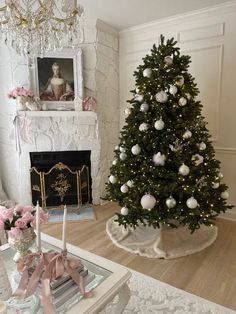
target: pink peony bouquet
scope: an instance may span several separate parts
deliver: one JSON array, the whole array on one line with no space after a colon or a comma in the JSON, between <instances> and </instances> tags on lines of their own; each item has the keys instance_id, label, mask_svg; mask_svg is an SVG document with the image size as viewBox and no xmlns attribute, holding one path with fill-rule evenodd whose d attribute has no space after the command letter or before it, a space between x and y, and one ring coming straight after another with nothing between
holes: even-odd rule
<instances>
[{"instance_id":1,"label":"pink peony bouquet","mask_svg":"<svg viewBox=\"0 0 236 314\"><path fill-rule=\"evenodd\" d=\"M23 96L32 98L34 97L34 93L30 90L26 89L23 87L17 87L15 88L8 94L8 98L12 98L15 99L19 96Z\"/></svg>"},{"instance_id":2,"label":"pink peony bouquet","mask_svg":"<svg viewBox=\"0 0 236 314\"><path fill-rule=\"evenodd\" d=\"M14 208L9 208L1 207L0 205L0 231L4 231L2 230L8 231L8 235L16 238L20 236L22 230L32 227L35 228L36 226L36 220L35 215L36 211L35 207L31 206L16 205ZM41 207L40 209L40 218L41 224L48 222L49 218L49 214L45 212Z\"/></svg>"}]
</instances>

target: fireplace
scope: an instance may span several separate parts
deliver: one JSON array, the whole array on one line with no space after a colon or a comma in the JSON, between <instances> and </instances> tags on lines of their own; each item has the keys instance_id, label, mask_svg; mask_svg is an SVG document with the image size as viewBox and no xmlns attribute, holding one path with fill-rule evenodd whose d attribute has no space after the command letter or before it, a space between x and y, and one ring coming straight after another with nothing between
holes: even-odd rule
<instances>
[{"instance_id":1,"label":"fireplace","mask_svg":"<svg viewBox=\"0 0 236 314\"><path fill-rule=\"evenodd\" d=\"M31 185L32 203L35 205L38 200L40 204L43 207L51 208L60 206L65 204L70 205L79 205L87 203L92 203L91 188L92 183L91 176L91 163L90 159L91 151L86 150L82 151L67 151L45 152L30 152L30 157L31 167L30 171Z\"/></svg>"}]
</instances>

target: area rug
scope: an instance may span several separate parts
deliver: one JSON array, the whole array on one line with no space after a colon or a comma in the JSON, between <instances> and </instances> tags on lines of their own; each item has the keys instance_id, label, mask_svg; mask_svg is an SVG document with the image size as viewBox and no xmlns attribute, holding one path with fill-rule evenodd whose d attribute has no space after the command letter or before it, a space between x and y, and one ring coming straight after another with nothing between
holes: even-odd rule
<instances>
[{"instance_id":1,"label":"area rug","mask_svg":"<svg viewBox=\"0 0 236 314\"><path fill-rule=\"evenodd\" d=\"M114 216L108 220L106 224L106 230L113 243L117 246L129 252L150 258L158 258L171 259L184 256L198 252L204 249L213 243L217 236L217 227L214 226L210 227L203 225L191 235L189 228L182 226L174 229L163 225L160 229L155 229L152 227L148 227L141 226L134 229L129 227L125 228L116 222L116 217Z\"/></svg>"},{"instance_id":2,"label":"area rug","mask_svg":"<svg viewBox=\"0 0 236 314\"><path fill-rule=\"evenodd\" d=\"M206 300L162 282L137 272L131 270L132 276L128 283L131 291L131 297L123 313L126 314L231 314L236 313L235 311ZM99 313L103 314L111 314L116 313L116 303L119 297L115 297L113 301L109 304L108 304L104 310Z\"/></svg>"},{"instance_id":3,"label":"area rug","mask_svg":"<svg viewBox=\"0 0 236 314\"><path fill-rule=\"evenodd\" d=\"M92 205L83 205L78 208L78 206L67 206L67 220L70 221L78 222L79 221L83 221L94 220L95 218L95 216ZM49 223L59 223L63 222L63 210L57 209L53 209L48 208L50 214ZM79 215L78 213L79 211Z\"/></svg>"}]
</instances>

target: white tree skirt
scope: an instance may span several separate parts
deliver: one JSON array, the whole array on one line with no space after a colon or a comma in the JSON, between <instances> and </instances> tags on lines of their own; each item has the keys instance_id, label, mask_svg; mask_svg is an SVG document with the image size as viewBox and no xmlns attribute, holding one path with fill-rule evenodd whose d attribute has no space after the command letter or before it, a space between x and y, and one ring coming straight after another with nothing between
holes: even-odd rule
<instances>
[{"instance_id":1,"label":"white tree skirt","mask_svg":"<svg viewBox=\"0 0 236 314\"><path fill-rule=\"evenodd\" d=\"M215 240L217 236L217 227L213 226L209 227L202 225L200 229L196 230L192 235L187 227L181 226L177 229L163 226L159 229L155 229L152 227L137 227L136 229L130 228L124 228L123 226L119 226L117 222L115 222L116 216L114 216L107 221L106 228L107 233L115 245L129 252L152 258L158 258L171 259L184 256L198 252L211 245Z\"/></svg>"}]
</instances>

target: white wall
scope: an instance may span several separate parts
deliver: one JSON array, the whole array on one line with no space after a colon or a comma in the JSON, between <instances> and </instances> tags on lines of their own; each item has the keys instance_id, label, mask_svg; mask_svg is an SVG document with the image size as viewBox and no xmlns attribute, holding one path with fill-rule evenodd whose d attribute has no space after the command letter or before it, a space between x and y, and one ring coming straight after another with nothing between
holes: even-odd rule
<instances>
[{"instance_id":1,"label":"white wall","mask_svg":"<svg viewBox=\"0 0 236 314\"><path fill-rule=\"evenodd\" d=\"M134 88L134 81L133 72L138 65L142 63L142 58L147 54L154 43L158 44L161 33L167 38L173 37L178 41L178 45L181 49L182 53L191 55L192 59L190 71L195 78L200 90L199 98L204 106L203 113L209 123L208 125L216 152L216 156L222 163L222 171L224 174L224 180L229 186L230 197L229 202L236 205L236 125L235 121L236 111L236 95L235 90L236 60L235 62L236 42L235 38L236 30L236 2L232 1L224 5L215 6L210 9L197 11L171 18L165 19L131 28L125 30L120 33L120 93L121 109L120 114L121 128L124 122L124 110L126 107L126 100L131 98L130 90ZM225 214L236 219L236 209L232 209Z\"/></svg>"}]
</instances>

